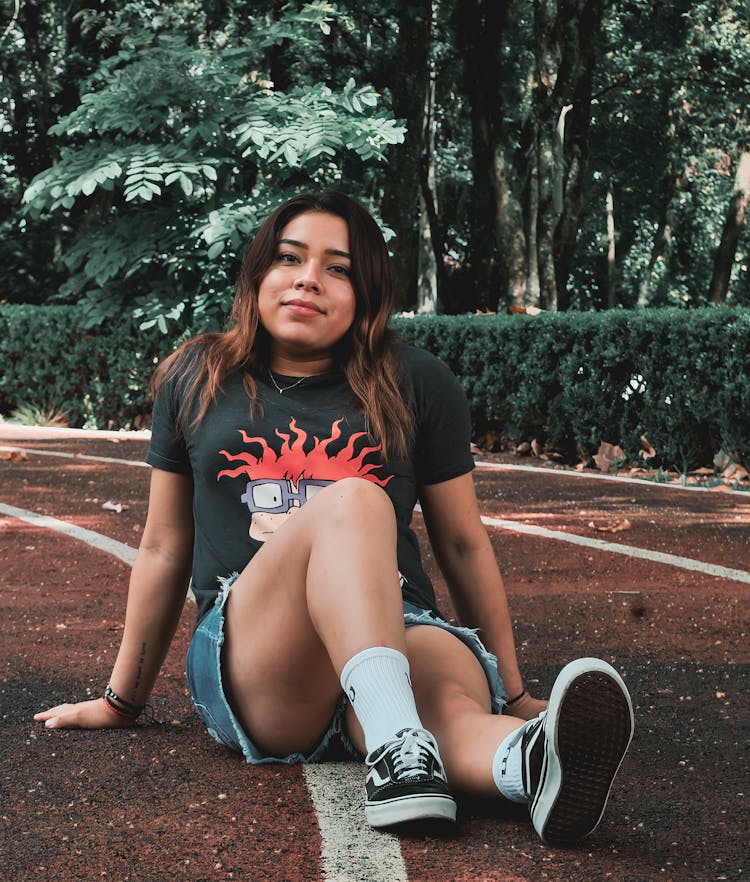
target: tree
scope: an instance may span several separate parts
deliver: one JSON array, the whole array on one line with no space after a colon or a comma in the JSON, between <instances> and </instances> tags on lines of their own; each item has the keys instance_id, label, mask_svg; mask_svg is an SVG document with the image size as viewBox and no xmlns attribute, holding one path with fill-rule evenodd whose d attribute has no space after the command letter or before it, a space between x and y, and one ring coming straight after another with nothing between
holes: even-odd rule
<instances>
[{"instance_id":1,"label":"tree","mask_svg":"<svg viewBox=\"0 0 750 882\"><path fill-rule=\"evenodd\" d=\"M322 83L305 83L281 92L268 77L269 59L282 43L300 58L308 57L330 33L335 10L326 3L310 3L297 10L286 7L278 19L231 14L221 27L209 31L206 18L192 15L188 4L167 8L152 0L140 0L110 14L88 15L86 25L118 48L90 77L79 106L49 129L61 143L59 160L35 178L24 195L29 215L66 214L84 205L84 219L64 258L72 275L61 291L66 296L88 299L92 323L125 306L136 309L146 325L156 323L166 332L168 320L215 326L226 311L226 259L236 262L244 242L273 205L301 186L332 186L340 180L342 159L349 154L363 163L382 160L388 145L403 141L404 130L389 113L377 109L378 95L372 87L350 80L337 92Z\"/></svg>"},{"instance_id":2,"label":"tree","mask_svg":"<svg viewBox=\"0 0 750 882\"><path fill-rule=\"evenodd\" d=\"M715 303L726 302L736 252L750 197L750 152L746 150L741 153L738 160L734 189L719 245L716 251L713 274L709 292L710 300Z\"/></svg>"}]
</instances>

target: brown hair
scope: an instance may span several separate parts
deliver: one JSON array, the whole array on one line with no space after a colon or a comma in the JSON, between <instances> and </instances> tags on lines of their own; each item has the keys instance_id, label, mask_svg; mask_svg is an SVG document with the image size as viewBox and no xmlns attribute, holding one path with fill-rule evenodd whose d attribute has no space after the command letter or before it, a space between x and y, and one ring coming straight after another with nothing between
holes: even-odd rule
<instances>
[{"instance_id":1,"label":"brown hair","mask_svg":"<svg viewBox=\"0 0 750 882\"><path fill-rule=\"evenodd\" d=\"M260 283L274 260L281 232L294 217L305 212L326 212L340 217L347 223L351 258L351 279L356 299L355 318L348 332L335 346L334 359L341 367L353 392L360 402L370 434L382 445L383 455L405 456L413 428L413 415L404 395L399 365L397 338L387 325L396 302L390 260L381 231L370 213L355 200L336 190L317 194L303 194L289 200L277 208L260 227L245 253L239 275L228 327L225 332L200 335L187 341L159 365L152 379L152 395L185 367L188 378L184 388L185 396L178 418L182 425L199 393L198 412L191 424L199 422L220 390L222 382L233 369L241 369L252 409L257 404L257 387L254 377L270 367L270 340L259 319L258 296Z\"/></svg>"}]
</instances>

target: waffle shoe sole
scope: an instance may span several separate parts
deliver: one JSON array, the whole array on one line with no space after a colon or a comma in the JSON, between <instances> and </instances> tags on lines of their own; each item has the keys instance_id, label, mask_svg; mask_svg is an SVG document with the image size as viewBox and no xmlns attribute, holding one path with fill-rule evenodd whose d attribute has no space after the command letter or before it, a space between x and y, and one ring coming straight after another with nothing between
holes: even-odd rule
<instances>
[{"instance_id":1,"label":"waffle shoe sole","mask_svg":"<svg viewBox=\"0 0 750 882\"><path fill-rule=\"evenodd\" d=\"M531 820L542 840L550 844L572 843L590 834L600 822L612 784L632 738L634 727L632 704L625 684L614 668L599 659L578 659L564 667L554 684L540 736L545 739L540 778L531 803Z\"/></svg>"}]
</instances>

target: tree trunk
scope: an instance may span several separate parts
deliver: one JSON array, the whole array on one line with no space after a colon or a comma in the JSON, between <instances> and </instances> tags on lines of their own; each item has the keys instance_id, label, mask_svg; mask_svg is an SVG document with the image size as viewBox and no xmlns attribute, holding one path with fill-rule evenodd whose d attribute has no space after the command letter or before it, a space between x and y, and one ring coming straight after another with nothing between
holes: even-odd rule
<instances>
[{"instance_id":1,"label":"tree trunk","mask_svg":"<svg viewBox=\"0 0 750 882\"><path fill-rule=\"evenodd\" d=\"M525 306L529 282L528 275L529 269L526 251L526 243L527 239L520 200L510 184L509 178L513 178L513 171L508 175L504 156L500 149L496 147L495 158L495 179L498 187L497 210L497 237L500 260L500 296L502 300L519 307Z\"/></svg>"},{"instance_id":2,"label":"tree trunk","mask_svg":"<svg viewBox=\"0 0 750 882\"><path fill-rule=\"evenodd\" d=\"M569 304L567 285L571 269L580 216L587 159L594 63L594 42L601 23L604 0L534 0L535 78L532 95L534 146L538 176L537 262L539 267L542 303L549 309L567 309Z\"/></svg>"},{"instance_id":3,"label":"tree trunk","mask_svg":"<svg viewBox=\"0 0 750 882\"><path fill-rule=\"evenodd\" d=\"M463 90L470 108L472 156L472 208L468 255L472 288L476 298L475 306L497 308L501 293L502 256L498 244L498 234L503 228L500 223L505 195L497 175L496 159L501 125L501 49L504 24L509 5L508 0L458 0L454 17L456 41L463 60Z\"/></svg>"},{"instance_id":4,"label":"tree trunk","mask_svg":"<svg viewBox=\"0 0 750 882\"><path fill-rule=\"evenodd\" d=\"M608 309L613 309L617 306L616 283L617 279L616 274L616 240L614 208L614 196L611 181L609 182L606 200L608 251L607 259L608 269L607 303Z\"/></svg>"},{"instance_id":5,"label":"tree trunk","mask_svg":"<svg viewBox=\"0 0 750 882\"><path fill-rule=\"evenodd\" d=\"M420 206L417 307L418 313L435 314L438 310L440 295L444 290L445 277L444 268L444 245L442 237L442 228L438 221L438 209L435 182L435 119L434 115L435 101L435 69L432 51L428 51L428 79L425 91L423 121L421 136L422 149L420 163ZM435 12L433 3L432 18L433 25Z\"/></svg>"},{"instance_id":6,"label":"tree trunk","mask_svg":"<svg viewBox=\"0 0 750 882\"><path fill-rule=\"evenodd\" d=\"M668 258L672 237L672 201L676 182L672 171L668 169L664 174L662 181L661 196L657 226L648 262L639 280L637 305L639 309L649 306L652 279L657 263Z\"/></svg>"},{"instance_id":7,"label":"tree trunk","mask_svg":"<svg viewBox=\"0 0 750 882\"><path fill-rule=\"evenodd\" d=\"M389 149L388 158L389 162L381 205L382 220L396 233L391 243L393 254L393 267L403 306L410 309L417 305L419 236L421 157L422 148L421 137L424 127L425 96L429 74L428 64L431 39L432 0L411 0L398 5L398 30L397 65L400 75L391 78L392 107L395 117L405 120L408 132L405 141Z\"/></svg>"},{"instance_id":8,"label":"tree trunk","mask_svg":"<svg viewBox=\"0 0 750 882\"><path fill-rule=\"evenodd\" d=\"M736 250L750 199L750 152L744 150L741 154L738 162L732 197L714 262L713 274L708 295L713 303L722 303L726 302Z\"/></svg>"}]
</instances>

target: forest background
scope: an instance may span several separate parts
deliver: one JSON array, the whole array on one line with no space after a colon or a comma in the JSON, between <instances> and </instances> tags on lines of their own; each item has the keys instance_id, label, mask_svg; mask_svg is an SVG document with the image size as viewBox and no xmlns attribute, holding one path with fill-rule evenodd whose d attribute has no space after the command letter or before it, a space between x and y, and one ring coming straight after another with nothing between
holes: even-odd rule
<instances>
[{"instance_id":1,"label":"forest background","mask_svg":"<svg viewBox=\"0 0 750 882\"><path fill-rule=\"evenodd\" d=\"M750 303L750 235L743 219L750 194L750 28L747 3L736 0L439 0L303 2L52 0L43 4L14 0L0 32L0 301L37 304L77 303L91 328L127 311L163 333L218 327L226 313L242 251L257 224L282 198L306 188L339 187L363 200L382 222L394 256L404 309L420 312L553 311Z\"/></svg>"}]
</instances>

